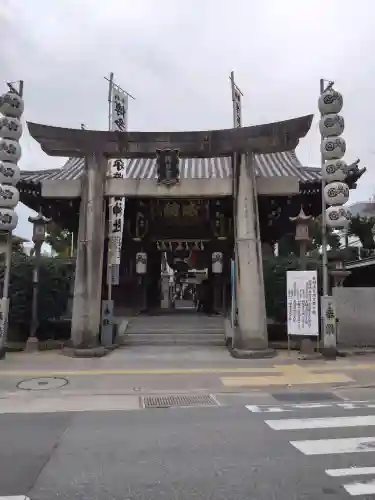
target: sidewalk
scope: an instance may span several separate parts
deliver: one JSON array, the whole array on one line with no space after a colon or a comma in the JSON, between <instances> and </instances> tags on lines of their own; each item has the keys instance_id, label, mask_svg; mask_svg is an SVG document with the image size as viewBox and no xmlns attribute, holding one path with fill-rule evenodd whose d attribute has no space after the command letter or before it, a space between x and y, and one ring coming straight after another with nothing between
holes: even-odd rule
<instances>
[{"instance_id":1,"label":"sidewalk","mask_svg":"<svg viewBox=\"0 0 375 500\"><path fill-rule=\"evenodd\" d=\"M137 388L142 391L211 389L229 391L240 391L246 388L274 386L330 384L372 384L375 368L375 354L370 354L359 357L338 358L334 361L326 361L321 358L314 360L303 360L298 352L279 351L277 357L272 359L240 360L232 358L225 348L211 346L194 348L187 346L135 346L120 348L104 358L87 359L66 357L55 351L32 353L8 353L5 360L0 361L0 392L17 391L17 384L26 379L43 378L62 378L68 381L61 391L74 390L96 393L116 392L125 393L133 392Z\"/></svg>"}]
</instances>

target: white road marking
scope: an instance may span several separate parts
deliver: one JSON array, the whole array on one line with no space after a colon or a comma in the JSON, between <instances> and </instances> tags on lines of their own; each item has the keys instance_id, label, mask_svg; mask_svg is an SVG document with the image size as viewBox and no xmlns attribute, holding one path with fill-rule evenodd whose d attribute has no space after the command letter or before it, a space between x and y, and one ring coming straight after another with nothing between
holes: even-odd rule
<instances>
[{"instance_id":1,"label":"white road marking","mask_svg":"<svg viewBox=\"0 0 375 500\"><path fill-rule=\"evenodd\" d=\"M339 469L329 469L325 471L327 475L331 476L332 477L353 476L362 475L370 475L375 474L375 467L358 467L352 466L354 467Z\"/></svg>"},{"instance_id":2,"label":"white road marking","mask_svg":"<svg viewBox=\"0 0 375 500\"><path fill-rule=\"evenodd\" d=\"M297 449L306 455L322 455L348 453L375 452L375 437L362 437L358 438L332 439L305 440L297 441L290 441L291 444Z\"/></svg>"},{"instance_id":3,"label":"white road marking","mask_svg":"<svg viewBox=\"0 0 375 500\"><path fill-rule=\"evenodd\" d=\"M17 495L15 496L0 496L0 500L30 500L29 497L28 497L24 495Z\"/></svg>"},{"instance_id":4,"label":"white road marking","mask_svg":"<svg viewBox=\"0 0 375 500\"><path fill-rule=\"evenodd\" d=\"M335 417L331 417L327 418L323 417L319 418L289 419L277 420L266 420L265 423L274 430L297 430L308 429L331 428L346 427L369 426L375 426L375 415L369 415L367 416Z\"/></svg>"},{"instance_id":5,"label":"white road marking","mask_svg":"<svg viewBox=\"0 0 375 500\"><path fill-rule=\"evenodd\" d=\"M312 409L329 408L335 408L348 410L365 409L371 409L375 408L375 403L371 401L350 401L352 402L334 403L311 403L289 404L285 404L281 406L261 405L247 405L246 408L250 411L255 413L259 413L266 412L271 413L290 412L294 410Z\"/></svg>"},{"instance_id":6,"label":"white road marking","mask_svg":"<svg viewBox=\"0 0 375 500\"><path fill-rule=\"evenodd\" d=\"M345 484L343 485L345 489L349 494L353 496L366 495L370 495L375 493L375 480L370 480L372 481L362 482L357 482L349 484Z\"/></svg>"}]
</instances>

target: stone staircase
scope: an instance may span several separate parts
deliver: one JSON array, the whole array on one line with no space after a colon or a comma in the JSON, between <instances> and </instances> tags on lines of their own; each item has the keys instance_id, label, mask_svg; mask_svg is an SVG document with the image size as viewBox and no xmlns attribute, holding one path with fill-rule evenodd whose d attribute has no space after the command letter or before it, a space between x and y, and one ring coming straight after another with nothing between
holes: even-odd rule
<instances>
[{"instance_id":1,"label":"stone staircase","mask_svg":"<svg viewBox=\"0 0 375 500\"><path fill-rule=\"evenodd\" d=\"M188 313L180 311L182 313L174 314L140 315L131 319L126 330L125 344L130 345L182 345L203 346L207 345L218 346L225 346L225 329L224 318L221 316L208 316L194 312Z\"/></svg>"}]
</instances>

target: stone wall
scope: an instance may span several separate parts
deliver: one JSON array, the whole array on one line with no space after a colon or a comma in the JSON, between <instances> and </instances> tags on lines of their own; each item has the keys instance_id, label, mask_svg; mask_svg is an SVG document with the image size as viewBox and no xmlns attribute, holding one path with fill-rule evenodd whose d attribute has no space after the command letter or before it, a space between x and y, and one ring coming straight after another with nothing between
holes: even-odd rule
<instances>
[{"instance_id":1,"label":"stone wall","mask_svg":"<svg viewBox=\"0 0 375 500\"><path fill-rule=\"evenodd\" d=\"M333 288L333 295L335 298L337 314L339 321L339 333L338 335L339 345L346 346L375 346L375 288L371 287L356 287L348 288Z\"/></svg>"}]
</instances>

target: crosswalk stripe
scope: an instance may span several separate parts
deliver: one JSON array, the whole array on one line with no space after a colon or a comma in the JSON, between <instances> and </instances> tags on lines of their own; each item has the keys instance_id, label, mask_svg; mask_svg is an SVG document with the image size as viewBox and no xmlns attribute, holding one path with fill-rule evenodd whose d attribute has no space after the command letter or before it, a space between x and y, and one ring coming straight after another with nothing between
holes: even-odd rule
<instances>
[{"instance_id":1,"label":"crosswalk stripe","mask_svg":"<svg viewBox=\"0 0 375 500\"><path fill-rule=\"evenodd\" d=\"M372 481L361 482L357 482L349 484L344 484L343 486L348 493L353 496L366 495L374 494L375 492L375 480L370 480Z\"/></svg>"},{"instance_id":2,"label":"crosswalk stripe","mask_svg":"<svg viewBox=\"0 0 375 500\"><path fill-rule=\"evenodd\" d=\"M295 430L308 429L331 428L346 427L369 426L375 426L375 415L369 415L367 416L335 417L325 418L327 417L314 418L294 419L272 420L266 420L265 423L274 430Z\"/></svg>"},{"instance_id":3,"label":"crosswalk stripe","mask_svg":"<svg viewBox=\"0 0 375 500\"><path fill-rule=\"evenodd\" d=\"M354 467L339 469L328 469L325 471L328 476L335 477L349 476L366 475L375 474L375 467L356 467L352 466Z\"/></svg>"},{"instance_id":4,"label":"crosswalk stripe","mask_svg":"<svg viewBox=\"0 0 375 500\"><path fill-rule=\"evenodd\" d=\"M306 455L322 455L348 453L375 452L375 437L358 437L360 438L328 439L307 440L295 441L290 441L291 444L297 449Z\"/></svg>"},{"instance_id":5,"label":"crosswalk stripe","mask_svg":"<svg viewBox=\"0 0 375 500\"><path fill-rule=\"evenodd\" d=\"M17 495L15 496L0 496L0 500L30 500L29 497L28 497L24 495Z\"/></svg>"}]
</instances>

